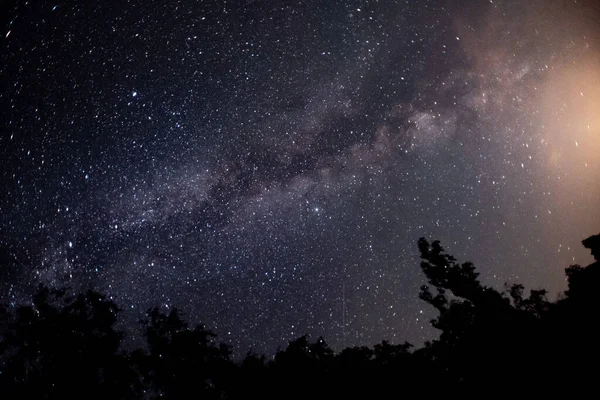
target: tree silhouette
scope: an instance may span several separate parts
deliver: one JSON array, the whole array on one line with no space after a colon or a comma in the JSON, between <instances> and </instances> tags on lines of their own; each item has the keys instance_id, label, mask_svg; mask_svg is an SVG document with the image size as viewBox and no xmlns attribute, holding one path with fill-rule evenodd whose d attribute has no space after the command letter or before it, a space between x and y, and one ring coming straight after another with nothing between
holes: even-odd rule
<instances>
[{"instance_id":1,"label":"tree silhouette","mask_svg":"<svg viewBox=\"0 0 600 400\"><path fill-rule=\"evenodd\" d=\"M440 337L415 350L409 343L394 344L384 340L373 347L351 347L335 353L320 336L315 342L305 335L293 340L270 359L251 352L239 363L232 362L230 347L216 341L216 336L202 325L191 328L175 308L167 313L151 308L141 323L146 348L128 351L121 349L123 334L114 328L119 310L114 302L94 291L72 295L66 290L52 290L42 287L33 297L31 304L15 307L0 306L0 394L3 399L41 398L52 399L207 398L211 399L350 398L387 398L420 391L429 395L479 395L493 389L495 394L514 395L516 389L535 389L540 396L543 388L565 387L572 391L593 387L596 376L594 364L600 357L599 328L595 317L600 309L600 234L583 240L583 245L591 250L596 261L587 267L571 266L566 270L568 289L558 301L550 302L544 289L527 290L520 284L508 285L501 291L482 284L472 262L460 263L443 249L438 241L418 240L422 270L429 283L421 288L420 298L435 308L438 314L430 323L440 331Z\"/></svg>"},{"instance_id":2,"label":"tree silhouette","mask_svg":"<svg viewBox=\"0 0 600 400\"><path fill-rule=\"evenodd\" d=\"M515 361L525 357L533 358L542 354L539 348L543 324L542 320L551 306L546 299L544 291L532 291L528 298L523 298L523 287L518 285L510 287L507 294L483 285L478 280L478 276L472 263L458 263L453 256L447 254L437 240L430 244L423 237L418 243L422 260L421 267L429 282L436 290L435 295L427 285L422 287L420 298L435 307L439 313L438 317L432 321L432 325L441 331L439 340L434 341L430 350L432 364L441 363L440 367L449 374L448 379L467 390L475 391L484 386L497 385L508 380L523 385L524 376L531 378L532 371Z\"/></svg>"},{"instance_id":3,"label":"tree silhouette","mask_svg":"<svg viewBox=\"0 0 600 400\"><path fill-rule=\"evenodd\" d=\"M230 359L230 349L223 344L217 345L214 340L215 335L201 325L191 328L180 317L176 309L171 310L169 314L161 313L157 307L148 311L148 319L141 321L149 349L148 353L137 351L134 357L140 371L145 378L144 382L151 397L186 398L193 392L205 398L222 398L233 365Z\"/></svg>"},{"instance_id":4,"label":"tree silhouette","mask_svg":"<svg viewBox=\"0 0 600 400\"><path fill-rule=\"evenodd\" d=\"M557 302L556 311L552 316L549 326L555 345L554 349L556 362L565 367L559 378L571 382L578 382L581 388L583 381L592 384L596 378L596 369L589 367L596 364L600 356L600 343L598 339L600 332L596 318L600 309L600 297L598 293L600 286L600 235L594 235L582 241L583 246L590 249L596 261L584 268L578 265L573 265L566 269L568 288L565 293L565 297Z\"/></svg>"},{"instance_id":5,"label":"tree silhouette","mask_svg":"<svg viewBox=\"0 0 600 400\"><path fill-rule=\"evenodd\" d=\"M9 398L134 398L136 391L136 375L129 367L127 357L117 352L123 335L114 329L118 307L99 293L91 291L72 297L67 296L66 292L42 288L33 298L32 305L19 307L15 310L3 309L3 330L1 336L0 357L2 361L2 372L0 379L3 394Z\"/></svg>"},{"instance_id":6,"label":"tree silhouette","mask_svg":"<svg viewBox=\"0 0 600 400\"><path fill-rule=\"evenodd\" d=\"M294 398L301 398L321 396L326 393L333 363L334 353L321 336L314 342L310 342L308 334L290 342L285 350L279 350L276 354L273 363L269 366L274 370L273 377L276 382L274 396L279 397L290 395Z\"/></svg>"}]
</instances>

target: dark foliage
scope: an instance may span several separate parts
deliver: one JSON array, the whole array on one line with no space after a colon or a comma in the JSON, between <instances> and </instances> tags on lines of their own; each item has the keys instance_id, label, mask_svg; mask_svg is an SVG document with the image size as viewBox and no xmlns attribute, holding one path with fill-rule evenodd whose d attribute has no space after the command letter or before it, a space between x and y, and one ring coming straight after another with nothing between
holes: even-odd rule
<instances>
[{"instance_id":1,"label":"dark foliage","mask_svg":"<svg viewBox=\"0 0 600 400\"><path fill-rule=\"evenodd\" d=\"M227 377L231 375L233 366L230 360L230 349L224 344L216 345L213 339L215 335L200 325L192 329L180 317L177 310L173 310L167 315L161 313L157 308L148 311L148 320L141 321L149 348L148 354L137 350L134 354L134 359L138 370L143 378L147 391L152 397L175 398L186 398L188 394L199 392L203 394L204 398L218 399L224 396L227 385Z\"/></svg>"},{"instance_id":2,"label":"dark foliage","mask_svg":"<svg viewBox=\"0 0 600 400\"><path fill-rule=\"evenodd\" d=\"M90 291L73 297L66 295L65 291L51 291L43 287L34 297L31 305L11 310L4 308L0 346L1 373L0 380L2 398L134 398L136 392L137 376L131 367L129 357L118 352L122 337L114 328L118 307L101 294Z\"/></svg>"},{"instance_id":3,"label":"dark foliage","mask_svg":"<svg viewBox=\"0 0 600 400\"><path fill-rule=\"evenodd\" d=\"M190 327L174 309L168 315L152 308L141 323L147 346L129 353L120 348L124 335L115 329L118 307L96 291L72 295L66 292L41 288L28 306L0 307L0 394L3 399L24 398L70 399L189 398L227 399L248 398L276 399L285 398L388 398L414 395L458 394L468 397L488 393L515 395L523 390L550 391L563 389L572 392L592 388L600 347L598 339L599 325L595 319L600 305L597 289L600 285L600 234L582 241L597 260L587 267L573 266L567 268L568 289L560 300L550 303L544 290L531 290L526 296L524 286L513 285L499 291L481 284L472 263L460 263L444 251L439 242L420 239L421 267L429 283L421 289L420 298L439 312L431 324L441 331L440 338L415 351L410 344L392 344L386 341L374 346L347 348L336 354L321 337L312 342L306 335L291 342L271 359L250 352L241 363L233 363L229 347L217 342L214 334L202 326Z\"/></svg>"}]
</instances>

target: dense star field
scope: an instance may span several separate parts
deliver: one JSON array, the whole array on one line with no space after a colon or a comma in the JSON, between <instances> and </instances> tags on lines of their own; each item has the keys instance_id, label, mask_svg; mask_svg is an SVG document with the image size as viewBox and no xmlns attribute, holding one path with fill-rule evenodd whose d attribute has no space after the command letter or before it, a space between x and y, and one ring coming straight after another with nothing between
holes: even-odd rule
<instances>
[{"instance_id":1,"label":"dense star field","mask_svg":"<svg viewBox=\"0 0 600 400\"><path fill-rule=\"evenodd\" d=\"M600 231L600 5L594 1L269 1L109 1L95 2L67 1L11 1L0 6L0 300L24 303L39 284L103 291L120 305L122 324L134 338L138 321L149 307L180 308L191 322L202 321L238 350L271 351L304 333L323 336L335 347L374 343L384 339L419 344L437 334L428 325L433 312L417 295L425 279L420 272L416 241L421 236L440 240L455 256L475 262L483 282L501 288L505 281L550 289L553 296L565 288L564 267L574 263L588 264L591 259L579 241Z\"/></svg>"}]
</instances>

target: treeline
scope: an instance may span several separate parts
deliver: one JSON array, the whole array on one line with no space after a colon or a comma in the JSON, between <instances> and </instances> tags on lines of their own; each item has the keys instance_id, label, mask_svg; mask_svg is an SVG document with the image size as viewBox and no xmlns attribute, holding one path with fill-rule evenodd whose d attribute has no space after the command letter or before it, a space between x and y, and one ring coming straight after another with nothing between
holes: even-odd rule
<instances>
[{"instance_id":1,"label":"treeline","mask_svg":"<svg viewBox=\"0 0 600 400\"><path fill-rule=\"evenodd\" d=\"M178 399L205 398L211 399L362 398L391 398L439 395L520 395L525 390L535 390L537 394L594 387L600 352L599 330L600 234L582 241L584 246L591 249L596 261L585 268L574 266L567 268L568 289L557 302L548 301L545 290L532 290L526 295L522 285L507 286L502 292L482 285L472 264L458 262L436 242L420 239L421 268L430 284L422 287L420 298L437 309L439 315L431 323L442 332L439 338L418 349L408 344L391 344L385 341L372 347L351 347L335 353L322 338L311 341L306 335L293 341L271 359L251 353L241 362L232 362L230 347L218 342L214 334L202 326L190 327L175 310L166 315L157 309L150 310L142 325L147 345L144 349L125 351L120 347L124 336L115 327L119 307L100 293L91 291L72 297L61 291L41 288L29 306L0 308L0 399L124 399L155 398Z\"/></svg>"}]
</instances>

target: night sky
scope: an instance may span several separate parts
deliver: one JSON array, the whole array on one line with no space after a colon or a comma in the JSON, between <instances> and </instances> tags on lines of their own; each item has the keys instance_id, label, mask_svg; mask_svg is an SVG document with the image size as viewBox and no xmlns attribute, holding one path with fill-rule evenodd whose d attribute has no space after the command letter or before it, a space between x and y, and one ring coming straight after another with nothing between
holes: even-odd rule
<instances>
[{"instance_id":1,"label":"night sky","mask_svg":"<svg viewBox=\"0 0 600 400\"><path fill-rule=\"evenodd\" d=\"M122 307L121 324L134 339L138 320L149 307L180 308L190 322L203 322L243 354L250 348L269 353L304 333L323 335L334 348L381 341L421 343L436 336L428 321L436 314L417 295L425 279L419 268L417 238L437 239L459 259L474 261L484 283L501 289L505 281L551 290L551 298L565 288L564 267L592 260L579 241L600 231L600 9L598 1L322 1L166 1L8 1L0 5L0 301L24 303L39 284L103 291Z\"/></svg>"}]
</instances>

